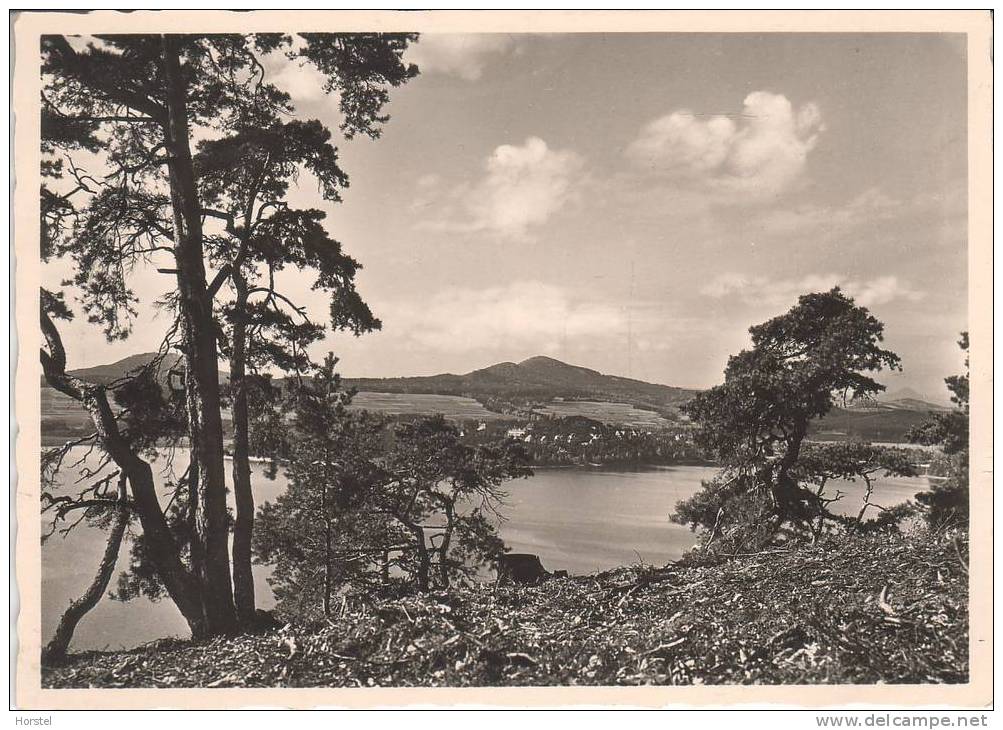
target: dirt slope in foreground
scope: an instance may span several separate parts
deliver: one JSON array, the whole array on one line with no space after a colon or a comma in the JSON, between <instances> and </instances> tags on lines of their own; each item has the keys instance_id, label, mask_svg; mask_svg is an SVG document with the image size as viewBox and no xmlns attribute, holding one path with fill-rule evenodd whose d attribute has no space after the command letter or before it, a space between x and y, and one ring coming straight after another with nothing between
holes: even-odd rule
<instances>
[{"instance_id":1,"label":"dirt slope in foreground","mask_svg":"<svg viewBox=\"0 0 1003 730\"><path fill-rule=\"evenodd\" d=\"M131 651L76 654L65 666L42 669L45 687L167 687L585 685L760 683L960 683L968 678L967 543L961 539L913 537L858 538L818 547L737 557L716 565L665 568L627 567L596 576L550 580L537 587L478 587L442 594L346 605L329 623L320 628L288 627L271 633L200 643L164 642Z\"/></svg>"}]
</instances>

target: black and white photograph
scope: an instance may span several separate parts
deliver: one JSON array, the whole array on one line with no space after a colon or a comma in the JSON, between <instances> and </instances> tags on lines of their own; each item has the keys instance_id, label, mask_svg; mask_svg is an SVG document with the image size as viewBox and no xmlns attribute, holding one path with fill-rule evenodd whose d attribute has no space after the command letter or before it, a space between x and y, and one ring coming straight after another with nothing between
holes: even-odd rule
<instances>
[{"instance_id":1,"label":"black and white photograph","mask_svg":"<svg viewBox=\"0 0 1003 730\"><path fill-rule=\"evenodd\" d=\"M837 14L827 29L763 24L784 14L713 14L578 13L582 25L560 30L561 13L497 14L182 11L131 13L17 13L14 146L17 335L19 683L34 706L204 706L158 690L194 690L222 706L241 706L239 690L316 690L317 703L339 705L342 690L373 690L352 703L393 704L391 690L429 690L412 701L437 703L435 690L520 688L636 688L638 704L671 705L675 688L749 688L786 704L877 701L977 705L991 702L991 176L988 93L990 12Z\"/></svg>"}]
</instances>

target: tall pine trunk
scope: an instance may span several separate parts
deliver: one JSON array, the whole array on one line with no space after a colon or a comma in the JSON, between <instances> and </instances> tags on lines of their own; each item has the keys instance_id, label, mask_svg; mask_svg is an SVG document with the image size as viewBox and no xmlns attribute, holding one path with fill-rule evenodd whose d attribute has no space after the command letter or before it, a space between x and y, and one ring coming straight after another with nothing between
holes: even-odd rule
<instances>
[{"instance_id":1,"label":"tall pine trunk","mask_svg":"<svg viewBox=\"0 0 1003 730\"><path fill-rule=\"evenodd\" d=\"M247 286L241 274L235 270L232 275L237 293L234 315L230 364L230 383L232 395L233 447L232 473L236 510L233 535L232 557L233 561L234 598L238 620L244 627L252 626L255 616L254 580L251 565L251 553L254 513L255 508L251 482L249 443L249 414L246 375L246 354L247 322L246 316Z\"/></svg>"},{"instance_id":2,"label":"tall pine trunk","mask_svg":"<svg viewBox=\"0 0 1003 730\"><path fill-rule=\"evenodd\" d=\"M431 587L431 557L426 542L423 528L417 523L401 519L402 524L412 533L416 555L416 577L418 590L423 593L429 592Z\"/></svg>"},{"instance_id":3,"label":"tall pine trunk","mask_svg":"<svg viewBox=\"0 0 1003 730\"><path fill-rule=\"evenodd\" d=\"M220 393L218 373L217 329L206 281L200 206L190 148L187 115L187 88L182 76L177 36L161 35L162 55L167 93L166 141L175 241L179 306L184 336L184 353L188 376L186 380L192 466L195 475L194 533L192 540L192 566L201 587L201 598L208 632L212 635L231 633L238 629L231 580Z\"/></svg>"},{"instance_id":4,"label":"tall pine trunk","mask_svg":"<svg viewBox=\"0 0 1003 730\"><path fill-rule=\"evenodd\" d=\"M325 526L324 543L325 547L324 558L324 564L325 568L324 579L323 610L326 617L331 615L333 579L332 550L332 526L331 522L328 477L324 474L322 488L322 512Z\"/></svg>"}]
</instances>

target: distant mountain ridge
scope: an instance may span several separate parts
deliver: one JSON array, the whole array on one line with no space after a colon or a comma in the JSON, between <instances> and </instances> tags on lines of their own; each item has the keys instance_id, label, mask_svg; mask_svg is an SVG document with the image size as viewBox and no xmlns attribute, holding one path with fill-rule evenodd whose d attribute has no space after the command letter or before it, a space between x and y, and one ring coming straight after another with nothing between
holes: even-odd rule
<instances>
[{"instance_id":1,"label":"distant mountain ridge","mask_svg":"<svg viewBox=\"0 0 1003 730\"><path fill-rule=\"evenodd\" d=\"M921 401L926 400L925 396L914 389L907 387L893 390L887 390L878 394L874 399L886 402L890 401L907 400L917 400Z\"/></svg>"},{"instance_id":2,"label":"distant mountain ridge","mask_svg":"<svg viewBox=\"0 0 1003 730\"><path fill-rule=\"evenodd\" d=\"M887 390L877 395L876 400L889 406L917 410L949 411L954 407L942 402L932 401L930 397L911 388L906 387L893 390Z\"/></svg>"},{"instance_id":3,"label":"distant mountain ridge","mask_svg":"<svg viewBox=\"0 0 1003 730\"><path fill-rule=\"evenodd\" d=\"M443 374L431 376L388 378L346 378L343 383L362 392L394 394L461 396L477 400L490 410L501 413L524 413L546 402L553 409L555 400L623 403L677 422L680 407L699 391L604 374L592 369L568 364L549 357L537 356L518 363L503 362L464 374ZM877 398L856 400L813 423L812 432L816 438L841 440L847 438L882 441L903 441L909 429L925 421L931 412L950 410L949 407L928 402L917 393L906 389L883 394ZM53 444L58 442L57 436L79 436L87 426L87 415L79 405L48 387L43 377L42 408L43 432L48 432ZM127 357L110 364L72 370L72 374L92 382L106 384L116 381L151 362L156 353L144 353ZM166 379L168 370L183 364L178 353L170 353L161 364L160 377ZM428 403L411 403L403 412L416 413ZM226 373L220 372L221 383L226 381Z\"/></svg>"},{"instance_id":4,"label":"distant mountain ridge","mask_svg":"<svg viewBox=\"0 0 1003 730\"><path fill-rule=\"evenodd\" d=\"M128 356L112 363L83 368L69 370L68 374L91 383L106 385L116 382L136 373L151 363L160 353L147 352ZM165 381L170 370L184 369L183 356L175 351L163 355L158 367L158 377ZM228 381L228 375L220 370L220 383ZM48 385L43 374L41 381L43 388Z\"/></svg>"},{"instance_id":5,"label":"distant mountain ridge","mask_svg":"<svg viewBox=\"0 0 1003 730\"><path fill-rule=\"evenodd\" d=\"M535 356L518 363L503 362L460 375L450 373L428 376L385 378L344 378L344 385L362 391L386 393L452 395L478 398L499 398L551 400L555 398L609 400L660 409L672 409L692 398L698 391L605 374L588 368L568 364L547 356ZM109 364L71 370L71 374L94 383L107 384L123 378L147 365L156 357L157 353L144 353L129 356ZM160 365L161 377L170 369L183 366L182 357L176 353L169 353ZM220 372L221 382L226 380L226 372Z\"/></svg>"},{"instance_id":6,"label":"distant mountain ridge","mask_svg":"<svg viewBox=\"0 0 1003 730\"><path fill-rule=\"evenodd\" d=\"M159 354L150 352L132 355L110 364L78 369L69 371L69 374L90 382L101 384L108 384L133 373L150 364ZM164 357L158 368L163 377L168 371L177 367L183 367L181 354L176 353L167 353Z\"/></svg>"},{"instance_id":7,"label":"distant mountain ridge","mask_svg":"<svg viewBox=\"0 0 1003 730\"><path fill-rule=\"evenodd\" d=\"M853 399L847 406L849 410L883 410L888 409L921 412L935 412L951 410L951 406L944 405L932 402L916 391L910 388L899 389L899 390L882 392L873 397Z\"/></svg>"},{"instance_id":8,"label":"distant mountain ridge","mask_svg":"<svg viewBox=\"0 0 1003 730\"><path fill-rule=\"evenodd\" d=\"M549 400L555 398L610 400L657 408L675 408L693 397L699 391L604 374L588 368L568 364L547 356L535 356L517 363L504 362L463 374L443 374L431 376L391 378L345 378L344 383L361 391L404 393L428 393L459 396Z\"/></svg>"},{"instance_id":9,"label":"distant mountain ridge","mask_svg":"<svg viewBox=\"0 0 1003 730\"><path fill-rule=\"evenodd\" d=\"M346 386L370 392L496 397L496 398L545 399L561 398L609 400L659 407L677 407L692 398L699 390L651 383L626 377L604 374L589 368L569 364L547 356L535 356L519 362L502 362L464 374L447 373L429 376L378 378L343 378ZM848 410L889 409L923 412L951 410L949 406L931 402L920 393L909 387L879 394L873 398L856 400L848 404ZM123 358L113 363L72 370L70 374L94 383L107 384L126 376L151 362L158 353L140 353ZM182 356L177 353L168 353L159 367L163 376L170 369L181 366ZM227 373L220 371L221 383L227 380Z\"/></svg>"}]
</instances>

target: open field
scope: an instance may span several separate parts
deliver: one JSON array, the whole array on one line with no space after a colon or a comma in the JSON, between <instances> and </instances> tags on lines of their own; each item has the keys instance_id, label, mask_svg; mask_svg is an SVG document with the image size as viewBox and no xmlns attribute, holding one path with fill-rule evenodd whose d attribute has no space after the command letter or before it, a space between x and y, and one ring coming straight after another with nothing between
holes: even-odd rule
<instances>
[{"instance_id":1,"label":"open field","mask_svg":"<svg viewBox=\"0 0 1003 730\"><path fill-rule=\"evenodd\" d=\"M418 415L441 414L449 419L458 420L472 419L497 420L511 418L501 414L490 411L477 401L471 398L447 395L422 394L358 392L349 408L391 415Z\"/></svg>"},{"instance_id":2,"label":"open field","mask_svg":"<svg viewBox=\"0 0 1003 730\"><path fill-rule=\"evenodd\" d=\"M78 402L50 387L42 387L40 393L40 405L41 413L40 424L43 446L57 446L68 440L85 436L94 431L90 417Z\"/></svg>"},{"instance_id":3,"label":"open field","mask_svg":"<svg viewBox=\"0 0 1003 730\"><path fill-rule=\"evenodd\" d=\"M835 408L829 414L813 423L811 434L813 439L830 441L859 440L900 443L906 441L906 436L910 429L923 423L931 417L928 411L913 411L896 408L886 408L867 410L851 410Z\"/></svg>"},{"instance_id":4,"label":"open field","mask_svg":"<svg viewBox=\"0 0 1003 730\"><path fill-rule=\"evenodd\" d=\"M388 415L428 415L441 413L447 418L455 420L479 419L484 420L504 420L512 417L490 411L474 399L465 397L444 395L358 392L351 407ZM90 418L81 405L52 388L42 387L41 392L41 426L43 446L57 446L70 439L79 438L93 432ZM224 416L225 426L229 422L228 413Z\"/></svg>"},{"instance_id":5,"label":"open field","mask_svg":"<svg viewBox=\"0 0 1003 730\"><path fill-rule=\"evenodd\" d=\"M604 423L638 427L656 428L668 426L672 423L655 412L637 408L629 404L623 403L577 400L565 400L563 401L553 401L543 406L534 408L535 412L561 417L580 416Z\"/></svg>"},{"instance_id":6,"label":"open field","mask_svg":"<svg viewBox=\"0 0 1003 730\"><path fill-rule=\"evenodd\" d=\"M813 426L812 437L818 440L868 440L888 442L903 442L908 429L928 418L928 413L894 409L876 409L868 411L836 409ZM490 411L474 398L451 395L359 391L351 407L389 415L428 415L440 413L452 420L509 420L515 417ZM660 428L673 424L658 413L621 402L570 399L549 401L533 407L536 412L557 417L581 416L605 423L640 428ZM93 432L90 421L82 406L52 388L42 387L41 392L41 424L43 445L52 446Z\"/></svg>"}]
</instances>

